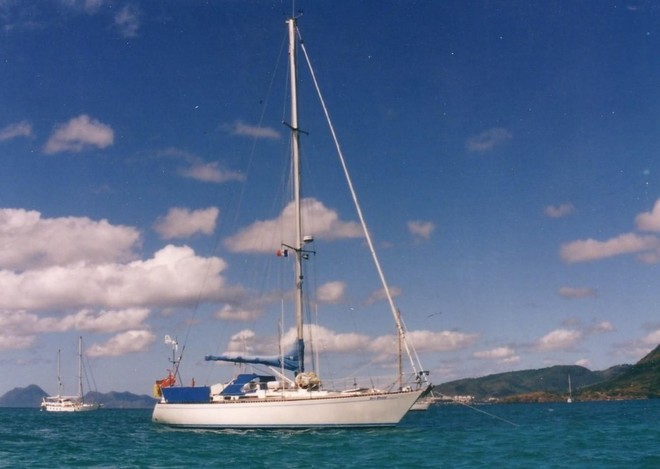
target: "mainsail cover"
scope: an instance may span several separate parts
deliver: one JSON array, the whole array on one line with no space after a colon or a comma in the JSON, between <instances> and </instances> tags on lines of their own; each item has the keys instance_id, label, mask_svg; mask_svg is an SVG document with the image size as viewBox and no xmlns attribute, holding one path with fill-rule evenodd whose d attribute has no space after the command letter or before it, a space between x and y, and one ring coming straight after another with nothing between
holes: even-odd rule
<instances>
[{"instance_id":1,"label":"mainsail cover","mask_svg":"<svg viewBox=\"0 0 660 469\"><path fill-rule=\"evenodd\" d=\"M235 363L260 364L293 371L298 371L300 362L300 352L298 346L294 346L292 350L283 355L265 356L241 355L221 355L217 356L209 355L205 356L205 361L223 361Z\"/></svg>"}]
</instances>

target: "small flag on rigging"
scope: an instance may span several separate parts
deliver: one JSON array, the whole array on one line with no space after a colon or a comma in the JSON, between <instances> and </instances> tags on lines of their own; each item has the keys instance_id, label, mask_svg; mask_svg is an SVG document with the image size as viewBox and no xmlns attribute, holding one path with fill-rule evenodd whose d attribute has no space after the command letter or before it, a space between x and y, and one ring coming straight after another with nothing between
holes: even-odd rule
<instances>
[{"instance_id":1,"label":"small flag on rigging","mask_svg":"<svg viewBox=\"0 0 660 469\"><path fill-rule=\"evenodd\" d=\"M288 257L288 249L281 249L283 250L278 250L276 251L276 255L279 257Z\"/></svg>"}]
</instances>

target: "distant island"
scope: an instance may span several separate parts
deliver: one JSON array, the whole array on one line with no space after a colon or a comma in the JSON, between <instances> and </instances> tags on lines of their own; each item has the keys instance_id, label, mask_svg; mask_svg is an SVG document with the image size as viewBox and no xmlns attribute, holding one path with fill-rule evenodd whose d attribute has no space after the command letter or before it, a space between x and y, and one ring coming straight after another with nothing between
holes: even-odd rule
<instances>
[{"instance_id":1,"label":"distant island","mask_svg":"<svg viewBox=\"0 0 660 469\"><path fill-rule=\"evenodd\" d=\"M138 409L153 408L156 401L153 397L146 395L138 395L128 392L112 392L106 393L90 392L85 395L85 401L103 404L103 408L112 409ZM15 388L9 391L0 397L0 407L26 408L39 407L43 397L48 394L37 385L30 385L23 388Z\"/></svg>"},{"instance_id":2,"label":"distant island","mask_svg":"<svg viewBox=\"0 0 660 469\"><path fill-rule=\"evenodd\" d=\"M540 369L500 373L478 378L457 380L434 386L434 393L460 400L483 402L555 402L566 401L568 396L568 378L570 374L572 385L572 397L574 401L644 399L660 398L660 345L634 365L618 365L602 371L592 371L580 366L556 366Z\"/></svg>"},{"instance_id":3,"label":"distant island","mask_svg":"<svg viewBox=\"0 0 660 469\"><path fill-rule=\"evenodd\" d=\"M572 397L574 401L645 399L660 398L660 345L634 365L618 365L602 371L591 371L584 367L571 365L557 366L540 369L500 373L478 378L463 379L449 382L434 386L433 390L436 395L445 396L451 400L463 401L515 403L520 402L565 402L568 394L568 378L570 374L572 385ZM147 395L138 395L127 392L112 392L106 393L90 392L85 395L86 401L101 403L105 409L137 409L152 408L157 400ZM38 385L31 385L23 388L16 388L0 396L0 407L38 407L46 393Z\"/></svg>"}]
</instances>

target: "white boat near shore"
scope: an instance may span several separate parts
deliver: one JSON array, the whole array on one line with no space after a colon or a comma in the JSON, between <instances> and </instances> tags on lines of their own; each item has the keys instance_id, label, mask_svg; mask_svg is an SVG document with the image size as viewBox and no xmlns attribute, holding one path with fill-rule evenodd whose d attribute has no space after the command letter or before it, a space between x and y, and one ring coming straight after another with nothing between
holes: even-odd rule
<instances>
[{"instance_id":1,"label":"white boat near shore","mask_svg":"<svg viewBox=\"0 0 660 469\"><path fill-rule=\"evenodd\" d=\"M90 403L84 401L82 378L83 372L83 361L82 337L79 337L78 352L78 394L75 396L68 396L62 395L63 387L61 376L61 351L58 350L57 360L58 394L55 396L44 396L39 409L50 412L82 412L96 410L100 408L100 404Z\"/></svg>"}]
</instances>

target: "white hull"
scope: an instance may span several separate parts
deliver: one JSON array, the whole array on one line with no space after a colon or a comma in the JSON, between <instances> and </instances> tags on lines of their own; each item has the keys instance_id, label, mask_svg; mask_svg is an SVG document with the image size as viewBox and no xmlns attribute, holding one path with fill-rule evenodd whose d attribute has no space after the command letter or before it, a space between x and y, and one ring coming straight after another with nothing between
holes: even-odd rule
<instances>
[{"instance_id":1,"label":"white hull","mask_svg":"<svg viewBox=\"0 0 660 469\"><path fill-rule=\"evenodd\" d=\"M48 400L44 400L41 405L41 410L49 412L82 412L96 410L100 408L99 404L84 403L66 398L57 399L51 398Z\"/></svg>"},{"instance_id":2,"label":"white hull","mask_svg":"<svg viewBox=\"0 0 660 469\"><path fill-rule=\"evenodd\" d=\"M339 393L328 393L321 397L273 399L255 398L204 403L187 403L179 404L160 402L155 405L152 421L176 427L209 428L290 428L394 426L400 421L423 392L421 389L416 391L351 395Z\"/></svg>"}]
</instances>

